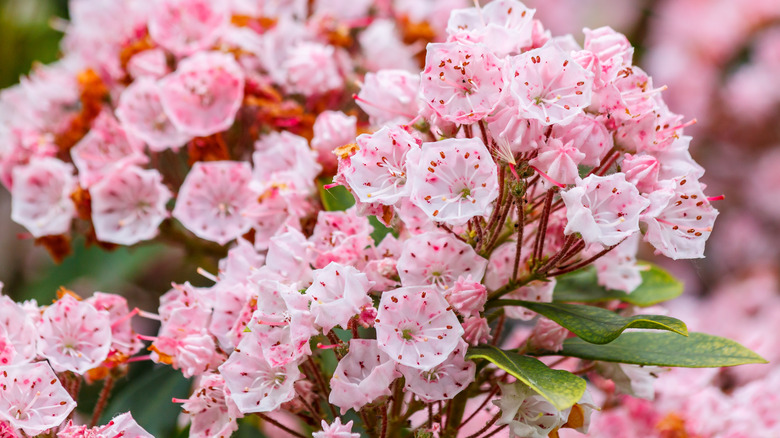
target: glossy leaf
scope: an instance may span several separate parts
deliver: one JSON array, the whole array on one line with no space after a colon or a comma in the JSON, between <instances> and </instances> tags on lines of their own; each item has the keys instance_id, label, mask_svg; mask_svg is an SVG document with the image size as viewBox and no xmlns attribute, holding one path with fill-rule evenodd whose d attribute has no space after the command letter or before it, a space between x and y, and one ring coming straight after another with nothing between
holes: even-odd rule
<instances>
[{"instance_id":1,"label":"glossy leaf","mask_svg":"<svg viewBox=\"0 0 780 438\"><path fill-rule=\"evenodd\" d=\"M591 344L579 338L571 338L564 341L563 350L554 355L571 356L591 360L646 365L699 368L704 367L720 367L756 363L768 363L761 356L732 340L706 334L693 332L686 338L673 333L655 332L630 332L624 334L611 343L600 345Z\"/></svg>"},{"instance_id":2,"label":"glossy leaf","mask_svg":"<svg viewBox=\"0 0 780 438\"><path fill-rule=\"evenodd\" d=\"M614 341L626 328L635 328L667 330L687 337L688 333L685 323L675 318L661 315L637 315L629 317L623 317L609 310L588 305L582 305L558 303L544 303L515 300L499 300L490 304L492 308L499 305L510 306L521 306L540 314L556 322L589 343L604 344Z\"/></svg>"},{"instance_id":3,"label":"glossy leaf","mask_svg":"<svg viewBox=\"0 0 780 438\"><path fill-rule=\"evenodd\" d=\"M318 180L317 184L318 186L320 198L324 208L327 211L341 211L346 210L356 203L353 196L345 187L340 185L329 189L325 189L323 181Z\"/></svg>"},{"instance_id":4,"label":"glossy leaf","mask_svg":"<svg viewBox=\"0 0 780 438\"><path fill-rule=\"evenodd\" d=\"M493 346L470 347L465 358L470 359L486 359L524 383L551 403L559 410L567 409L581 399L586 387L585 380L567 371L551 369L540 361L534 358L503 350Z\"/></svg>"},{"instance_id":5,"label":"glossy leaf","mask_svg":"<svg viewBox=\"0 0 780 438\"><path fill-rule=\"evenodd\" d=\"M644 263L649 268L641 272L642 284L635 290L629 294L622 291L606 289L598 284L595 269L585 269L559 277L554 292L553 300L557 302L600 302L614 300L618 300L641 307L648 307L677 297L683 292L683 285L666 271L654 265Z\"/></svg>"}]
</instances>

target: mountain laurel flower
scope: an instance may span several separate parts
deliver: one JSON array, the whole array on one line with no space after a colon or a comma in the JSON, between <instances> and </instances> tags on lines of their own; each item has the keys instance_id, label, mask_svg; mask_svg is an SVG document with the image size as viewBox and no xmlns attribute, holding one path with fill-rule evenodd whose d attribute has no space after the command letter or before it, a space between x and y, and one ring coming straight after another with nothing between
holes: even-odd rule
<instances>
[{"instance_id":1,"label":"mountain laurel flower","mask_svg":"<svg viewBox=\"0 0 780 438\"><path fill-rule=\"evenodd\" d=\"M226 28L229 20L227 8L221 3L204 0L164 0L156 3L156 12L151 14L148 27L150 37L161 46L178 56L186 56L198 51L206 49L215 43L221 31Z\"/></svg>"},{"instance_id":2,"label":"mountain laurel flower","mask_svg":"<svg viewBox=\"0 0 780 438\"><path fill-rule=\"evenodd\" d=\"M358 151L349 158L350 166L343 174L351 190L361 202L377 202L387 206L397 203L401 198L410 196L411 188L408 182L409 174L406 157L411 150L420 148L420 142L405 129L399 126L386 126L371 134L363 134L357 137Z\"/></svg>"},{"instance_id":3,"label":"mountain laurel flower","mask_svg":"<svg viewBox=\"0 0 780 438\"><path fill-rule=\"evenodd\" d=\"M701 183L695 177L688 176L673 179L665 189L661 189L649 195L653 204L642 219L647 225L647 229L644 239L654 246L655 250L672 259L687 259L703 257L705 243L711 233L713 224L719 212L713 207L703 192Z\"/></svg>"},{"instance_id":4,"label":"mountain laurel flower","mask_svg":"<svg viewBox=\"0 0 780 438\"><path fill-rule=\"evenodd\" d=\"M337 417L330 425L324 420L321 421L322 431L312 433L312 438L360 438L360 434L351 432L353 423L352 420L343 425L340 417Z\"/></svg>"},{"instance_id":5,"label":"mountain laurel flower","mask_svg":"<svg viewBox=\"0 0 780 438\"><path fill-rule=\"evenodd\" d=\"M323 333L328 333L334 326L339 325L344 329L348 329L349 322L352 317L361 313L361 309L372 304L371 298L367 295L371 285L366 275L351 266L347 266L332 262L322 269L313 271L312 285L306 290L306 294L312 298L310 309L312 314L315 318L315 323L322 328Z\"/></svg>"},{"instance_id":6,"label":"mountain laurel flower","mask_svg":"<svg viewBox=\"0 0 780 438\"><path fill-rule=\"evenodd\" d=\"M77 182L73 174L73 166L54 158L38 158L31 161L28 165L16 167L13 172L14 185L11 191L12 196L11 213L12 220L24 226L35 237L64 234L70 230L71 221L76 216L76 208L69 195L77 188Z\"/></svg>"},{"instance_id":7,"label":"mountain laurel flower","mask_svg":"<svg viewBox=\"0 0 780 438\"><path fill-rule=\"evenodd\" d=\"M617 173L603 177L593 174L583 179L577 178L575 187L562 192L561 196L566 206L566 214L568 222L565 228L565 235L580 233L586 243L598 243L605 246L611 246L619 243L624 239L639 231L639 215L651 204L648 200L642 197L636 187L625 180L625 174Z\"/></svg>"},{"instance_id":8,"label":"mountain laurel flower","mask_svg":"<svg viewBox=\"0 0 780 438\"><path fill-rule=\"evenodd\" d=\"M564 424L567 418L546 399L521 382L507 384L499 383L501 390L501 398L492 402L501 409L501 417L496 424L509 426L511 436L529 438L546 438L553 431Z\"/></svg>"},{"instance_id":9,"label":"mountain laurel flower","mask_svg":"<svg viewBox=\"0 0 780 438\"><path fill-rule=\"evenodd\" d=\"M529 165L533 166L543 172L551 179L561 184L566 185L573 184L579 176L578 167L585 157L584 153L574 146L574 142L570 141L566 143L556 138L550 138L540 149L538 155L529 161ZM548 187L550 184L545 177L539 181L544 187Z\"/></svg>"},{"instance_id":10,"label":"mountain laurel flower","mask_svg":"<svg viewBox=\"0 0 780 438\"><path fill-rule=\"evenodd\" d=\"M412 202L425 212L430 219L437 222L443 222L449 225L463 225L474 217L484 216L492 212L492 203L498 196L498 181L497 166L483 142L476 137L466 139L448 139L436 142L424 143L409 172Z\"/></svg>"},{"instance_id":11,"label":"mountain laurel flower","mask_svg":"<svg viewBox=\"0 0 780 438\"><path fill-rule=\"evenodd\" d=\"M365 77L359 93L355 96L356 104L367 114L372 125L377 126L388 124L402 124L411 121L419 113L419 104L417 98L420 81L420 76L403 70L392 69L366 73Z\"/></svg>"},{"instance_id":12,"label":"mountain laurel flower","mask_svg":"<svg viewBox=\"0 0 780 438\"><path fill-rule=\"evenodd\" d=\"M349 351L339 362L330 381L331 389L329 399L330 403L340 407L342 415L350 409L358 410L366 404L370 403L383 396L391 395L390 386L393 381L402 375L396 370L396 364L378 345L377 340L359 339L352 339L349 343Z\"/></svg>"},{"instance_id":13,"label":"mountain laurel flower","mask_svg":"<svg viewBox=\"0 0 780 438\"><path fill-rule=\"evenodd\" d=\"M462 326L464 330L463 339L470 345L475 346L489 342L492 338L490 333L491 331L486 318L473 316L465 318Z\"/></svg>"},{"instance_id":14,"label":"mountain laurel flower","mask_svg":"<svg viewBox=\"0 0 780 438\"><path fill-rule=\"evenodd\" d=\"M20 429L29 436L35 436L62 423L76 406L75 402L61 383L48 363L44 361L30 364L22 364L10 366L0 366L0 420L5 420L11 425L12 429Z\"/></svg>"},{"instance_id":15,"label":"mountain laurel flower","mask_svg":"<svg viewBox=\"0 0 780 438\"><path fill-rule=\"evenodd\" d=\"M517 110L520 117L537 120L546 125L560 124L564 125L574 120L591 102L592 79L582 67L554 43L549 43L543 47L531 50L509 58L505 71L511 94L518 102Z\"/></svg>"},{"instance_id":16,"label":"mountain laurel flower","mask_svg":"<svg viewBox=\"0 0 780 438\"><path fill-rule=\"evenodd\" d=\"M58 300L44 311L38 328L39 338L37 345L38 354L48 360L54 370L58 372L69 371L82 375L89 370L98 366L107 358L111 344L111 332L110 321L108 312L99 310L86 301L79 301L69 294L65 294L62 298Z\"/></svg>"},{"instance_id":17,"label":"mountain laurel flower","mask_svg":"<svg viewBox=\"0 0 780 438\"><path fill-rule=\"evenodd\" d=\"M419 397L423 401L427 403L444 400L449 400L465 389L474 381L476 366L474 362L465 360L465 356L468 345L465 341L461 340L457 348L453 350L445 361L427 370L402 365L398 367L405 379L405 388Z\"/></svg>"},{"instance_id":18,"label":"mountain laurel flower","mask_svg":"<svg viewBox=\"0 0 780 438\"><path fill-rule=\"evenodd\" d=\"M118 105L115 112L117 117L125 130L148 144L150 150L158 152L171 148L178 148L191 139L191 135L183 132L174 126L162 107L161 98L161 90L159 82L147 77L143 77L136 80L123 91L119 97Z\"/></svg>"},{"instance_id":19,"label":"mountain laurel flower","mask_svg":"<svg viewBox=\"0 0 780 438\"><path fill-rule=\"evenodd\" d=\"M217 162L197 162L188 174L180 190L172 215L197 236L223 245L249 231L252 225L244 213L245 209L256 200L256 196L249 188L252 171L248 163L233 161L221 161Z\"/></svg>"},{"instance_id":20,"label":"mountain laurel flower","mask_svg":"<svg viewBox=\"0 0 780 438\"><path fill-rule=\"evenodd\" d=\"M71 419L67 425L57 433L57 438L89 438L116 437L139 438L154 438L134 420L130 412L126 412L113 418L106 424L102 426L96 426L92 428L82 425L74 425Z\"/></svg>"},{"instance_id":21,"label":"mountain laurel flower","mask_svg":"<svg viewBox=\"0 0 780 438\"><path fill-rule=\"evenodd\" d=\"M154 238L158 233L158 226L168 215L166 205L172 196L171 192L162 182L162 175L155 169L145 169L133 165L126 166L103 178L90 189L92 218L97 238L101 241L127 245Z\"/></svg>"},{"instance_id":22,"label":"mountain laurel flower","mask_svg":"<svg viewBox=\"0 0 780 438\"><path fill-rule=\"evenodd\" d=\"M456 42L430 43L426 49L426 65L421 75L420 94L425 101L442 119L455 123L473 123L482 119L496 109L499 102L504 84L501 69L501 61L484 47L479 45L467 45Z\"/></svg>"},{"instance_id":23,"label":"mountain laurel flower","mask_svg":"<svg viewBox=\"0 0 780 438\"><path fill-rule=\"evenodd\" d=\"M518 54L524 49L531 47L533 43L533 19L535 10L528 8L518 0L495 0L479 8L454 9L447 24L447 32L451 38L462 39L467 36L469 40L480 41L498 57Z\"/></svg>"},{"instance_id":24,"label":"mountain laurel flower","mask_svg":"<svg viewBox=\"0 0 780 438\"><path fill-rule=\"evenodd\" d=\"M245 83L245 74L232 55L218 52L199 52L179 62L175 72L161 79L160 88L160 100L165 113L176 128L183 132L193 136L208 136L227 129L234 123L235 116L242 103Z\"/></svg>"},{"instance_id":25,"label":"mountain laurel flower","mask_svg":"<svg viewBox=\"0 0 780 438\"><path fill-rule=\"evenodd\" d=\"M397 363L419 369L426 370L442 363L459 344L464 331L456 315L437 288L422 286L412 286L399 288L385 293L381 297L375 326L380 349L390 356Z\"/></svg>"},{"instance_id":26,"label":"mountain laurel flower","mask_svg":"<svg viewBox=\"0 0 780 438\"><path fill-rule=\"evenodd\" d=\"M478 316L484 309L487 298L487 292L486 287L472 277L471 273L465 277L459 276L453 287L445 292L445 297L457 312L465 317L474 316ZM487 260L483 263L487 266ZM470 268L465 269L470 271Z\"/></svg>"},{"instance_id":27,"label":"mountain laurel flower","mask_svg":"<svg viewBox=\"0 0 780 438\"><path fill-rule=\"evenodd\" d=\"M7 296L0 295L0 367L5 366L32 362L36 356L36 341L38 337L35 321L25 312L23 308Z\"/></svg>"},{"instance_id":28,"label":"mountain laurel flower","mask_svg":"<svg viewBox=\"0 0 780 438\"><path fill-rule=\"evenodd\" d=\"M396 266L403 286L435 286L439 291L444 292L455 286L461 275L467 274L474 282L479 282L483 277L487 264L487 260L477 254L471 246L457 239L450 234L439 231L420 234L409 238L404 244L401 255Z\"/></svg>"}]
</instances>

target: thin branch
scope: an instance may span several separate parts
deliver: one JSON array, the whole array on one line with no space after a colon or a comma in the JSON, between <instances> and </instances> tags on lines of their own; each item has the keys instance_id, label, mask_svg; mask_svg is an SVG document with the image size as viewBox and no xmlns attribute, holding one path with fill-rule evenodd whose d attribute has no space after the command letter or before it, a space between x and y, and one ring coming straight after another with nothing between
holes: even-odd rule
<instances>
[{"instance_id":1,"label":"thin branch","mask_svg":"<svg viewBox=\"0 0 780 438\"><path fill-rule=\"evenodd\" d=\"M476 438L480 435L488 430L493 424L497 422L501 415L501 412L499 412L482 428L477 432L473 434L468 436L467 438Z\"/></svg>"},{"instance_id":2,"label":"thin branch","mask_svg":"<svg viewBox=\"0 0 780 438\"><path fill-rule=\"evenodd\" d=\"M548 276L552 277L575 271L586 266L590 264L599 258L606 254L620 244L621 243L608 247L601 251L595 255L583 261L574 264L567 267L563 267L557 271L549 273Z\"/></svg>"},{"instance_id":3,"label":"thin branch","mask_svg":"<svg viewBox=\"0 0 780 438\"><path fill-rule=\"evenodd\" d=\"M114 379L110 376L105 379L102 387L97 400L89 426L91 428L96 426L101 416L103 411L107 404L109 397L114 385Z\"/></svg>"},{"instance_id":4,"label":"thin branch","mask_svg":"<svg viewBox=\"0 0 780 438\"><path fill-rule=\"evenodd\" d=\"M265 421L276 426L277 427L285 431L291 435L296 437L303 438L309 438L304 435L292 429L273 419L262 413L254 413Z\"/></svg>"},{"instance_id":5,"label":"thin branch","mask_svg":"<svg viewBox=\"0 0 780 438\"><path fill-rule=\"evenodd\" d=\"M517 211L518 221L516 224L518 234L517 238L514 264L513 273L511 279L516 280L517 278L519 267L521 260L524 230L525 225L523 199L521 199L517 205Z\"/></svg>"}]
</instances>

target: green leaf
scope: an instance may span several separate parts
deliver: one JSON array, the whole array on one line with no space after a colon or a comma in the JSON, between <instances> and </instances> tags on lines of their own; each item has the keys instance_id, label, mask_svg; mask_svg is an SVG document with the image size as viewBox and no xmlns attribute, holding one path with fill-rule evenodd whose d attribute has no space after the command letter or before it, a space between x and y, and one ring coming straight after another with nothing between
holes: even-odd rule
<instances>
[{"instance_id":1,"label":"green leaf","mask_svg":"<svg viewBox=\"0 0 780 438\"><path fill-rule=\"evenodd\" d=\"M158 437L172 436L176 428L176 419L181 410L181 405L171 402L172 397L184 398L188 397L190 382L182 376L181 372L174 370L169 366L156 366L147 372L136 378L129 384L112 395L109 404L104 413L100 424L104 424L118 414L129 411L137 422L153 436Z\"/></svg>"},{"instance_id":2,"label":"green leaf","mask_svg":"<svg viewBox=\"0 0 780 438\"><path fill-rule=\"evenodd\" d=\"M502 350L493 346L470 347L465 358L470 359L480 358L486 359L524 383L551 403L559 410L567 409L581 399L586 387L585 380L567 371L551 369L537 359L511 352Z\"/></svg>"},{"instance_id":3,"label":"green leaf","mask_svg":"<svg viewBox=\"0 0 780 438\"><path fill-rule=\"evenodd\" d=\"M683 322L675 318L661 315L637 315L630 317L623 317L609 310L587 305L581 305L557 303L544 303L515 300L498 300L491 303L491 307L502 305L507 306L521 306L540 314L556 322L589 343L604 344L611 342L620 336L623 331L628 328L637 328L663 330L671 331L684 336L688 336L687 326Z\"/></svg>"},{"instance_id":4,"label":"green leaf","mask_svg":"<svg viewBox=\"0 0 780 438\"><path fill-rule=\"evenodd\" d=\"M584 359L631 364L697 368L708 367L720 367L754 363L768 363L761 356L734 341L716 336L693 332L686 338L672 333L654 332L630 332L624 334L609 344L595 345L578 338L567 339L564 343L563 350L553 354L564 356L571 356Z\"/></svg>"},{"instance_id":5,"label":"green leaf","mask_svg":"<svg viewBox=\"0 0 780 438\"><path fill-rule=\"evenodd\" d=\"M585 269L559 277L555 288L553 300L557 302L600 302L614 300L618 300L641 307L648 307L677 297L683 292L683 285L666 271L654 265L647 263L641 263L649 269L641 271L642 283L638 288L629 294L618 290L610 290L598 285L595 269Z\"/></svg>"},{"instance_id":6,"label":"green leaf","mask_svg":"<svg viewBox=\"0 0 780 438\"><path fill-rule=\"evenodd\" d=\"M324 208L327 211L342 211L346 210L356 203L352 194L343 186L339 185L329 189L324 188L325 183L321 180L317 180L320 198Z\"/></svg>"}]
</instances>

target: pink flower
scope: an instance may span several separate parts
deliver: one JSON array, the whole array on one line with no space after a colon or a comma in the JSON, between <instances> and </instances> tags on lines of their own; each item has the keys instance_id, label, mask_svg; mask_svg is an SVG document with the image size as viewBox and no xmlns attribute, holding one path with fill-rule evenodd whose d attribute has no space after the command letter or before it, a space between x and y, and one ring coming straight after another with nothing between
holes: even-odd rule
<instances>
[{"instance_id":1,"label":"pink flower","mask_svg":"<svg viewBox=\"0 0 780 438\"><path fill-rule=\"evenodd\" d=\"M477 254L471 246L457 239L448 233L438 231L420 234L410 238L404 243L403 250L397 264L397 268L403 286L432 286L443 292L453 287L462 275L469 275L473 281L478 282L482 279L488 261Z\"/></svg>"},{"instance_id":2,"label":"pink flower","mask_svg":"<svg viewBox=\"0 0 780 438\"><path fill-rule=\"evenodd\" d=\"M473 278L471 273L467 277L459 276L453 287L444 294L447 300L459 314L466 317L473 316L478 316L483 309L487 299L487 289L479 282ZM483 265L487 266L487 262L482 258ZM470 271L470 268L465 269Z\"/></svg>"},{"instance_id":3,"label":"pink flower","mask_svg":"<svg viewBox=\"0 0 780 438\"><path fill-rule=\"evenodd\" d=\"M585 70L552 42L541 48L528 51L510 58L506 68L506 76L510 82L509 89L518 104L517 110L520 117L534 119L546 125L569 123L590 104L592 80Z\"/></svg>"},{"instance_id":4,"label":"pink flower","mask_svg":"<svg viewBox=\"0 0 780 438\"><path fill-rule=\"evenodd\" d=\"M341 418L337 417L330 425L324 420L321 421L322 431L313 433L311 438L360 438L360 434L351 432L353 423L352 419L345 424L341 424Z\"/></svg>"},{"instance_id":5,"label":"pink flower","mask_svg":"<svg viewBox=\"0 0 780 438\"><path fill-rule=\"evenodd\" d=\"M172 196L168 189L162 182L162 177L156 169L145 170L135 166L126 166L108 175L93 186L90 191L92 202L92 218L97 238L102 241L128 245L154 238L158 233L158 225L169 216L165 206Z\"/></svg>"},{"instance_id":6,"label":"pink flower","mask_svg":"<svg viewBox=\"0 0 780 438\"><path fill-rule=\"evenodd\" d=\"M360 91L356 97L356 104L369 115L369 119L372 125L377 126L388 124L401 124L406 123L413 119L419 112L417 97L420 80L419 76L403 70L382 70L375 73L367 73Z\"/></svg>"},{"instance_id":7,"label":"pink flower","mask_svg":"<svg viewBox=\"0 0 780 438\"><path fill-rule=\"evenodd\" d=\"M37 344L38 354L50 361L52 368L59 372L70 371L79 374L84 374L89 370L98 366L107 358L111 344L111 330L108 312L98 310L89 303L82 301L78 301L67 293L44 311L38 329L40 337Z\"/></svg>"},{"instance_id":8,"label":"pink flower","mask_svg":"<svg viewBox=\"0 0 780 438\"><path fill-rule=\"evenodd\" d=\"M206 49L215 43L219 34L228 24L228 13L222 3L216 3L205 0L163 0L156 4L156 9L150 16L148 27L150 35L154 41L166 49L179 56L186 56L197 51Z\"/></svg>"},{"instance_id":9,"label":"pink flower","mask_svg":"<svg viewBox=\"0 0 780 438\"><path fill-rule=\"evenodd\" d=\"M457 9L452 11L447 26L447 32L451 38L462 39L465 35L471 40L481 42L499 57L517 54L532 45L533 19L535 10L528 8L517 0L495 0L480 8Z\"/></svg>"},{"instance_id":10,"label":"pink flower","mask_svg":"<svg viewBox=\"0 0 780 438\"><path fill-rule=\"evenodd\" d=\"M635 185L641 193L649 193L655 191L657 187L661 164L657 159L650 155L637 155L625 154L624 158L621 164L621 171L625 173L627 181Z\"/></svg>"},{"instance_id":11,"label":"pink flower","mask_svg":"<svg viewBox=\"0 0 780 438\"><path fill-rule=\"evenodd\" d=\"M474 123L491 113L499 103L504 82L501 70L501 61L482 46L461 44L457 42L449 43L431 43L427 47L425 68L421 74L420 93L425 102L444 120L456 123Z\"/></svg>"},{"instance_id":12,"label":"pink flower","mask_svg":"<svg viewBox=\"0 0 780 438\"><path fill-rule=\"evenodd\" d=\"M585 155L581 164L592 166L597 166L605 156L613 147L614 143L612 134L600 120L588 114L582 113L575 117L572 122L565 126L555 125L552 132L553 136L560 139L565 144L571 141L575 147Z\"/></svg>"},{"instance_id":13,"label":"pink flower","mask_svg":"<svg viewBox=\"0 0 780 438\"><path fill-rule=\"evenodd\" d=\"M533 329L528 340L529 347L534 350L544 350L554 352L560 351L563 347L563 343L569 333L569 331L559 325L555 322L544 317L540 317Z\"/></svg>"},{"instance_id":14,"label":"pink flower","mask_svg":"<svg viewBox=\"0 0 780 438\"><path fill-rule=\"evenodd\" d=\"M368 294L371 285L365 274L351 266L347 266L332 262L322 269L313 271L312 285L306 290L306 294L312 298L310 309L312 314L315 318L315 323L322 328L323 333L328 333L334 326L339 325L344 329L348 329L349 320L360 313L362 308L373 304Z\"/></svg>"},{"instance_id":15,"label":"pink flower","mask_svg":"<svg viewBox=\"0 0 780 438\"><path fill-rule=\"evenodd\" d=\"M32 318L17 304L7 296L0 295L0 367L5 366L32 362L36 356L36 341L38 337L36 326Z\"/></svg>"},{"instance_id":16,"label":"pink flower","mask_svg":"<svg viewBox=\"0 0 780 438\"><path fill-rule=\"evenodd\" d=\"M244 417L231 398L226 395L225 381L221 375L216 373L210 373L202 376L189 399L176 401L183 402L182 408L191 418L190 437L197 438L227 437L238 429L237 418Z\"/></svg>"},{"instance_id":17,"label":"pink flower","mask_svg":"<svg viewBox=\"0 0 780 438\"><path fill-rule=\"evenodd\" d=\"M23 364L4 367L0 367L0 419L8 421L13 429L20 429L30 436L35 436L61 424L75 407L76 403L62 385L52 369L46 362L38 362L31 364Z\"/></svg>"},{"instance_id":18,"label":"pink flower","mask_svg":"<svg viewBox=\"0 0 780 438\"><path fill-rule=\"evenodd\" d=\"M641 196L635 186L626 182L624 173L616 173L603 177L591 175L583 180L578 178L575 187L560 193L566 207L566 214L568 222L565 229L565 234L580 233L585 243L599 243L605 246L615 245L639 230L639 216L651 203Z\"/></svg>"},{"instance_id":19,"label":"pink flower","mask_svg":"<svg viewBox=\"0 0 780 438\"><path fill-rule=\"evenodd\" d=\"M617 290L621 290L627 293L631 292L641 284L642 280L640 272L642 269L636 262L640 233L635 233L622 242L614 249L595 261L594 265L596 269L599 284L609 289Z\"/></svg>"},{"instance_id":20,"label":"pink flower","mask_svg":"<svg viewBox=\"0 0 780 438\"><path fill-rule=\"evenodd\" d=\"M481 344L489 342L492 337L490 333L491 331L487 319L475 316L464 318L463 326L464 332L463 339L471 345L475 346Z\"/></svg>"},{"instance_id":21,"label":"pink flower","mask_svg":"<svg viewBox=\"0 0 780 438\"><path fill-rule=\"evenodd\" d=\"M191 139L192 135L183 132L175 127L163 109L161 101L161 89L156 81L147 77L143 77L136 80L125 89L120 96L118 105L116 109L116 115L124 129L146 142L152 151L162 151L169 148L177 148Z\"/></svg>"},{"instance_id":22,"label":"pink flower","mask_svg":"<svg viewBox=\"0 0 780 438\"><path fill-rule=\"evenodd\" d=\"M588 28L582 29L585 36L584 45L584 49L591 52L596 55L602 70L601 74L605 82L610 82L615 79L619 70L625 67L631 66L634 49L624 34L616 32L609 25L592 30Z\"/></svg>"},{"instance_id":23,"label":"pink flower","mask_svg":"<svg viewBox=\"0 0 780 438\"><path fill-rule=\"evenodd\" d=\"M388 357L375 340L361 339L352 339L349 343L349 352L339 362L330 381L331 391L329 397L329 402L341 408L342 416L350 409L358 410L366 404L372 402L380 397L391 395L390 385L400 374L396 369L396 363Z\"/></svg>"},{"instance_id":24,"label":"pink flower","mask_svg":"<svg viewBox=\"0 0 780 438\"><path fill-rule=\"evenodd\" d=\"M263 137L255 143L255 151L252 155L252 160L254 165L252 181L250 187L258 193L262 193L276 186L289 187L288 191L296 190L306 194L314 188L314 180L323 168L316 161L316 155L309 147L308 141L304 138L286 131L279 133L273 132Z\"/></svg>"},{"instance_id":25,"label":"pink flower","mask_svg":"<svg viewBox=\"0 0 780 438\"><path fill-rule=\"evenodd\" d=\"M703 258L705 243L709 236L718 213L704 194L701 185L695 177L682 177L672 180L671 187L653 192L649 197L652 203L648 211L642 219L647 225L645 240L651 243L657 251L673 259Z\"/></svg>"},{"instance_id":26,"label":"pink flower","mask_svg":"<svg viewBox=\"0 0 780 438\"><path fill-rule=\"evenodd\" d=\"M149 160L143 153L143 145L139 140L128 135L114 117L107 112L102 112L93 123L92 129L82 140L71 149L70 154L79 173L79 183L84 188L88 188L106 176L127 164L144 164Z\"/></svg>"},{"instance_id":27,"label":"pink flower","mask_svg":"<svg viewBox=\"0 0 780 438\"><path fill-rule=\"evenodd\" d=\"M400 365L399 370L404 376L407 391L411 391L427 403L442 400L450 400L467 387L474 380L476 367L475 363L464 359L468 345L462 339L458 345L444 362L427 370Z\"/></svg>"},{"instance_id":28,"label":"pink flower","mask_svg":"<svg viewBox=\"0 0 780 438\"><path fill-rule=\"evenodd\" d=\"M488 215L492 209L492 202L498 197L498 184L497 167L485 145L480 139L448 139L436 142L423 143L422 148L409 171L409 179L412 186L411 201L425 212L431 220L446 223L450 225L464 225L471 217Z\"/></svg>"},{"instance_id":29,"label":"pink flower","mask_svg":"<svg viewBox=\"0 0 780 438\"><path fill-rule=\"evenodd\" d=\"M546 438L549 433L566 422L568 414L564 417L552 404L522 382L517 382L512 384L499 384L501 391L501 398L494 402L501 410L501 418L495 423L500 425L508 424L511 436L533 438Z\"/></svg>"},{"instance_id":30,"label":"pink flower","mask_svg":"<svg viewBox=\"0 0 780 438\"><path fill-rule=\"evenodd\" d=\"M337 163L337 159L333 149L346 145L355 141L357 117L353 116L349 116L339 111L324 111L318 115L313 126L313 137L311 143L311 147L317 152L318 156L317 160L323 167L335 170Z\"/></svg>"},{"instance_id":31,"label":"pink flower","mask_svg":"<svg viewBox=\"0 0 780 438\"><path fill-rule=\"evenodd\" d=\"M179 192L173 215L177 219L188 229L201 238L213 241L223 245L249 231L252 225L243 212L257 198L249 188L251 177L251 168L247 162L222 161L220 162L199 162L195 164L186 178Z\"/></svg>"},{"instance_id":32,"label":"pink flower","mask_svg":"<svg viewBox=\"0 0 780 438\"><path fill-rule=\"evenodd\" d=\"M584 153L574 146L574 142L570 141L566 143L556 138L551 138L542 147L536 157L529 161L529 165L533 166L545 173L548 177L557 182L566 185L573 184L579 176L578 166L585 157ZM543 187L549 187L550 183L544 177L540 182Z\"/></svg>"},{"instance_id":33,"label":"pink flower","mask_svg":"<svg viewBox=\"0 0 780 438\"><path fill-rule=\"evenodd\" d=\"M69 232L71 222L76 213L74 204L70 198L71 193L76 189L76 179L73 175L73 166L65 163L55 158L41 158L31 161L29 165L16 167L13 173L14 184L11 192L12 196L11 219L27 228L34 237L63 234Z\"/></svg>"},{"instance_id":34,"label":"pink flower","mask_svg":"<svg viewBox=\"0 0 780 438\"><path fill-rule=\"evenodd\" d=\"M158 79L166 75L170 72L167 62L166 52L161 48L156 48L145 50L132 56L127 64L127 70L129 75L133 77L136 81L142 78L146 77Z\"/></svg>"},{"instance_id":35,"label":"pink flower","mask_svg":"<svg viewBox=\"0 0 780 438\"><path fill-rule=\"evenodd\" d=\"M203 374L216 368L224 359L224 355L218 352L216 343L211 335L207 330L210 314L209 310L197 305L181 307L175 309L165 316L158 335L150 348L152 352L151 357L154 362L170 364L174 369L180 369L184 377Z\"/></svg>"},{"instance_id":36,"label":"pink flower","mask_svg":"<svg viewBox=\"0 0 780 438\"><path fill-rule=\"evenodd\" d=\"M294 382L303 377L299 370L296 361L280 366L274 366L270 365L263 354L263 349L253 336L246 336L242 341L239 346L219 368L220 373L224 377L225 385L230 391L230 396L240 411L244 414L254 412L270 412L279 408L282 403L292 400L295 395Z\"/></svg>"},{"instance_id":37,"label":"pink flower","mask_svg":"<svg viewBox=\"0 0 780 438\"><path fill-rule=\"evenodd\" d=\"M313 264L317 268L322 268L333 261L344 264L356 264L363 257L364 249L372 245L373 241L370 235L373 229L366 217L358 216L354 207L346 211L335 211L331 212L321 211L318 215L314 231L308 240L314 244L315 259Z\"/></svg>"},{"instance_id":38,"label":"pink flower","mask_svg":"<svg viewBox=\"0 0 780 438\"><path fill-rule=\"evenodd\" d=\"M384 293L381 298L375 326L380 349L386 353L397 363L415 368L426 370L442 363L458 345L464 332L455 314L437 289L423 286L401 287Z\"/></svg>"},{"instance_id":39,"label":"pink flower","mask_svg":"<svg viewBox=\"0 0 780 438\"><path fill-rule=\"evenodd\" d=\"M111 351L120 353L131 356L141 350L143 346L132 327L131 318L134 313L130 313L126 299L120 295L108 293L96 292L85 301L90 304L98 310L108 312L111 325Z\"/></svg>"},{"instance_id":40,"label":"pink flower","mask_svg":"<svg viewBox=\"0 0 780 438\"><path fill-rule=\"evenodd\" d=\"M356 138L359 150L349 158L349 167L344 172L344 176L352 192L356 194L360 202L376 202L386 205L392 205L398 202L401 198L409 196L411 188L408 182L408 173L406 156L410 150L419 149L419 141L406 130L397 126L385 126L372 134L363 134Z\"/></svg>"},{"instance_id":41,"label":"pink flower","mask_svg":"<svg viewBox=\"0 0 780 438\"><path fill-rule=\"evenodd\" d=\"M244 89L245 75L241 68L232 55L216 52L199 52L194 55L181 61L175 72L162 79L160 86L160 100L165 113L176 128L190 135L197 136L207 136L227 129L233 124L235 116L242 103Z\"/></svg>"},{"instance_id":42,"label":"pink flower","mask_svg":"<svg viewBox=\"0 0 780 438\"><path fill-rule=\"evenodd\" d=\"M341 89L345 82L337 59L340 55L334 46L311 42L303 42L289 50L288 57L280 67L287 75L287 81L290 92L311 96L319 95L329 91Z\"/></svg>"},{"instance_id":43,"label":"pink flower","mask_svg":"<svg viewBox=\"0 0 780 438\"><path fill-rule=\"evenodd\" d=\"M72 421L69 421L67 426L57 433L57 438L91 438L116 437L139 438L155 438L133 420L131 412L126 412L115 417L103 426L98 426L91 428L81 425L74 425Z\"/></svg>"},{"instance_id":44,"label":"pink flower","mask_svg":"<svg viewBox=\"0 0 780 438\"><path fill-rule=\"evenodd\" d=\"M386 69L398 69L413 72L420 70L418 64L414 57L421 47L417 44L407 45L402 40L398 23L389 19L375 19L370 25L361 32L358 38L364 58L363 64L368 71L380 71Z\"/></svg>"}]
</instances>

